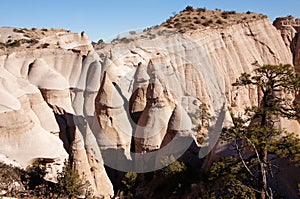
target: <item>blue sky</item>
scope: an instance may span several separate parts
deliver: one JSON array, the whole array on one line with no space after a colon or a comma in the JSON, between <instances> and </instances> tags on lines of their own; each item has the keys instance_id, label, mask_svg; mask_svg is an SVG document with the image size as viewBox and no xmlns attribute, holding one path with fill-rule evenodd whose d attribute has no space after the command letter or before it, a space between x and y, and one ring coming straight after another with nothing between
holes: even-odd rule
<instances>
[{"instance_id":1,"label":"blue sky","mask_svg":"<svg viewBox=\"0 0 300 199\"><path fill-rule=\"evenodd\" d=\"M98 41L99 39L110 40L120 33L152 26L160 24L171 16L175 12L177 13L182 10L188 5L195 7L205 7L208 9L213 9L218 8L224 10L234 10L242 12L251 11L268 15L272 22L276 17L281 16L293 15L300 18L300 0L206 0L53 0L49 1L43 0L5 0L1 2L0 22L0 26L28 28L34 27L41 28L62 28L77 32L85 31L93 41Z\"/></svg>"}]
</instances>

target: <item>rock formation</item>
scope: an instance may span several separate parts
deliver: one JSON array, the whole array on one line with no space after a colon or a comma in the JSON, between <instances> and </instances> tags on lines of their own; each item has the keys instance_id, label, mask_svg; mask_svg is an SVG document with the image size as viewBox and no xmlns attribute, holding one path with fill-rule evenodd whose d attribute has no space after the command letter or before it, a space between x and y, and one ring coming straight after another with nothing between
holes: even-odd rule
<instances>
[{"instance_id":1,"label":"rock formation","mask_svg":"<svg viewBox=\"0 0 300 199\"><path fill-rule=\"evenodd\" d=\"M86 106L95 99L100 84L101 70L100 59L93 49L91 42L85 34L77 34L62 30L51 29L47 30L24 30L16 32L11 28L1 28L1 40L6 43L6 48L2 49L0 58L1 76L0 91L4 100L1 101L1 145L0 152L6 159L1 161L13 160L24 168L37 159L44 159L51 163L47 177L50 180L55 181L56 172L62 168L64 160L70 155L76 168L90 183L95 196L109 197L113 195L113 188L104 168L102 157L94 136L90 129L88 117L82 120L86 116L94 116L94 107ZM18 47L10 44L9 38L14 39L15 43L21 43Z\"/></svg>"},{"instance_id":2,"label":"rock formation","mask_svg":"<svg viewBox=\"0 0 300 199\"><path fill-rule=\"evenodd\" d=\"M237 115L242 114L245 107L259 104L258 93L255 87L233 88L232 84L241 73L253 71L252 63L256 61L261 64L299 64L299 20L290 17L277 19L274 23L275 28L264 15L249 14L244 21L244 15L238 13L227 16L227 20L207 24L200 18L204 10L197 11L193 10L188 13L200 22L189 20L186 25L180 23L182 13L155 28L114 41L95 50L85 33L77 34L60 29L38 30L0 28L0 93L1 97L0 108L0 160L25 167L37 159L45 159L52 164L52 170L47 178L55 182L56 168L61 168L63 160L70 156L80 174L84 174L91 185L95 196L110 198L114 194L112 184L104 167L108 166L106 160L112 160L122 168L122 161L132 162L146 154L162 151L151 163L147 160L143 163L158 165L164 156L172 154L183 154L177 147L189 139L184 150L194 141L195 127L201 125L195 120L191 120L189 116L193 115L200 104L206 104L212 117L209 123L207 142L199 153L203 157L214 147L221 129L225 123L230 123L229 108ZM282 120L278 126L299 132L299 123L295 121L288 123ZM208 11L206 16L212 18L221 11Z\"/></svg>"},{"instance_id":3,"label":"rock formation","mask_svg":"<svg viewBox=\"0 0 300 199\"><path fill-rule=\"evenodd\" d=\"M300 41L299 37L300 27L300 20L299 18L295 18L291 16L287 16L289 17L282 17L276 18L273 24L280 32L283 40L288 48L290 48L293 54L294 65L299 67L300 63Z\"/></svg>"}]
</instances>

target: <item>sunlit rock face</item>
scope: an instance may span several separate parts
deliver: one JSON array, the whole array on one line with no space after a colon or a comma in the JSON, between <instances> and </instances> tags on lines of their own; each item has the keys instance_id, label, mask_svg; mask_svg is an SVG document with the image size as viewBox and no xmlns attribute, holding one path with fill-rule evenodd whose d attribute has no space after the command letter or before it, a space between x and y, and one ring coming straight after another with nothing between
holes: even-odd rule
<instances>
[{"instance_id":1,"label":"sunlit rock face","mask_svg":"<svg viewBox=\"0 0 300 199\"><path fill-rule=\"evenodd\" d=\"M1 41L8 42L8 38L16 40L23 39L24 43L19 46L8 46L0 51L0 91L2 98L0 108L1 156L5 162L14 162L24 168L36 160L46 160L49 165L49 172L46 177L49 180L56 182L56 173L61 170L64 162L71 154L75 167L90 183L95 196L109 197L113 195L112 185L105 171L100 151L94 135L91 130L91 122L84 117L94 116L94 106L87 106L87 104L93 104L99 88L102 69L99 56L94 52L91 42L85 33L77 34L58 29L50 29L46 31L38 30L23 30L24 33L15 33L12 28L0 28Z\"/></svg>"},{"instance_id":2,"label":"sunlit rock face","mask_svg":"<svg viewBox=\"0 0 300 199\"><path fill-rule=\"evenodd\" d=\"M300 30L300 19L292 16L287 16L289 17L282 17L276 18L276 19L273 23L274 26L280 31L282 38L284 41L287 47L290 48L293 54L293 57L294 65L299 66L300 64L300 52L299 54L300 46L299 34Z\"/></svg>"},{"instance_id":3,"label":"sunlit rock face","mask_svg":"<svg viewBox=\"0 0 300 199\"><path fill-rule=\"evenodd\" d=\"M138 137L143 131L145 136L149 138L136 138L134 142L138 143L140 150L152 150L160 148L161 141L146 133L147 125L154 127L150 122L153 115L163 116L164 132L176 104L180 104L188 114L193 114L196 108L202 103L206 103L213 118L210 122L211 127L215 123L223 107L231 109L234 114L239 115L243 113L245 107L251 105L258 105L258 93L255 87L232 87L232 83L244 72L250 73L254 68L253 64L256 60L261 64L268 64L293 63L293 55L278 31L266 17L245 23L240 22L220 29L210 27L205 29L193 30L180 34L166 30L160 27L141 34L127 36L128 42L117 41L113 44L97 50L102 57L106 57L105 63L110 63L106 69L118 71L112 79L119 85L124 95L128 99L131 113L139 112L139 116L132 114L133 120L137 122L135 134ZM148 93L152 85L151 93L158 93L156 100L164 102L160 108L170 108L159 113L152 111L154 106L153 99ZM159 98L174 98L167 103ZM136 76L141 76L140 81ZM149 33L154 36L148 37ZM170 101L174 105L169 105Z\"/></svg>"},{"instance_id":4,"label":"sunlit rock face","mask_svg":"<svg viewBox=\"0 0 300 199\"><path fill-rule=\"evenodd\" d=\"M26 33L17 33L8 28L0 28L0 42L8 42L9 38L14 40L23 39L20 46L8 45L0 49L0 93L1 97L0 108L0 157L2 161L13 162L20 166L25 167L37 159L45 159L53 164L50 168L48 179L55 181L56 169L61 169L63 162L70 154L77 169L90 183L95 196L110 198L114 194L112 184L104 168L104 161L107 157L122 166L122 161L133 162L140 154L148 154L166 148L152 163L157 166L163 156L176 153L177 148L187 136L194 141L200 122L194 118L201 104L205 104L212 117L209 123L207 148L213 147L223 126L231 123L229 108L235 115L242 115L245 107L259 104L259 95L255 87L232 87L232 83L244 72L250 73L254 69L252 63L256 61L261 64L286 64L299 63L298 28L294 25L283 26L280 20L274 23L276 28L265 17L245 22L241 21L221 28L208 27L200 29L189 30L182 33L168 30L162 26L137 34L128 36L127 40L117 40L95 51L85 33L77 34L62 30L22 30ZM281 119L278 127L299 132L299 123ZM147 160L143 166L147 166Z\"/></svg>"}]
</instances>

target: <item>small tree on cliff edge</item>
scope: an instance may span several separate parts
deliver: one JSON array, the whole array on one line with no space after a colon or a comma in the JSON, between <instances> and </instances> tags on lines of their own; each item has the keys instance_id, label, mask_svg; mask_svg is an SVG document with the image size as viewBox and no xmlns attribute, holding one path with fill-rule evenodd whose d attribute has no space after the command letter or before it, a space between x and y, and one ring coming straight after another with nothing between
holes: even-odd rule
<instances>
[{"instance_id":1,"label":"small tree on cliff edge","mask_svg":"<svg viewBox=\"0 0 300 199\"><path fill-rule=\"evenodd\" d=\"M272 162L278 157L287 158L293 163L300 166L300 155L299 151L300 143L300 139L293 134L279 129L276 125L276 121L281 117L289 119L300 119L300 109L293 97L299 94L300 84L300 76L296 73L291 65L261 65L254 63L257 67L254 71L254 75L243 73L232 86L243 86L252 85L257 86L260 96L260 105L246 108L245 113L245 117L233 118L233 127L223 129L221 139L225 140L232 144L233 148L236 152L236 156L222 160L213 164L208 174L208 180L215 181L221 180L224 184L222 185L227 189L222 194L234 195L243 193L247 197L255 195L261 198L273 198L274 191L272 191L268 181L273 175L274 166ZM216 190L216 185L210 190Z\"/></svg>"}]
</instances>

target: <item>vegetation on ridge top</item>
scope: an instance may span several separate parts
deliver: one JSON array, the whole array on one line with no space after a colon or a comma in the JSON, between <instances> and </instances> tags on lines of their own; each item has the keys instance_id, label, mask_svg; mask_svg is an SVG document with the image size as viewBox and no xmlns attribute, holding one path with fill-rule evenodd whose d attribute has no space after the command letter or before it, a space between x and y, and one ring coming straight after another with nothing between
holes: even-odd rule
<instances>
[{"instance_id":1,"label":"vegetation on ridge top","mask_svg":"<svg viewBox=\"0 0 300 199\"><path fill-rule=\"evenodd\" d=\"M177 30L182 33L191 30L202 29L207 27L220 28L225 27L229 25L241 23L254 21L260 19L267 18L267 16L265 15L253 13L249 11L245 13L238 13L235 11L223 11L219 9L212 10L208 10L205 8L194 8L188 5L185 9L175 16L171 17L167 20L160 26L172 30Z\"/></svg>"}]
</instances>

